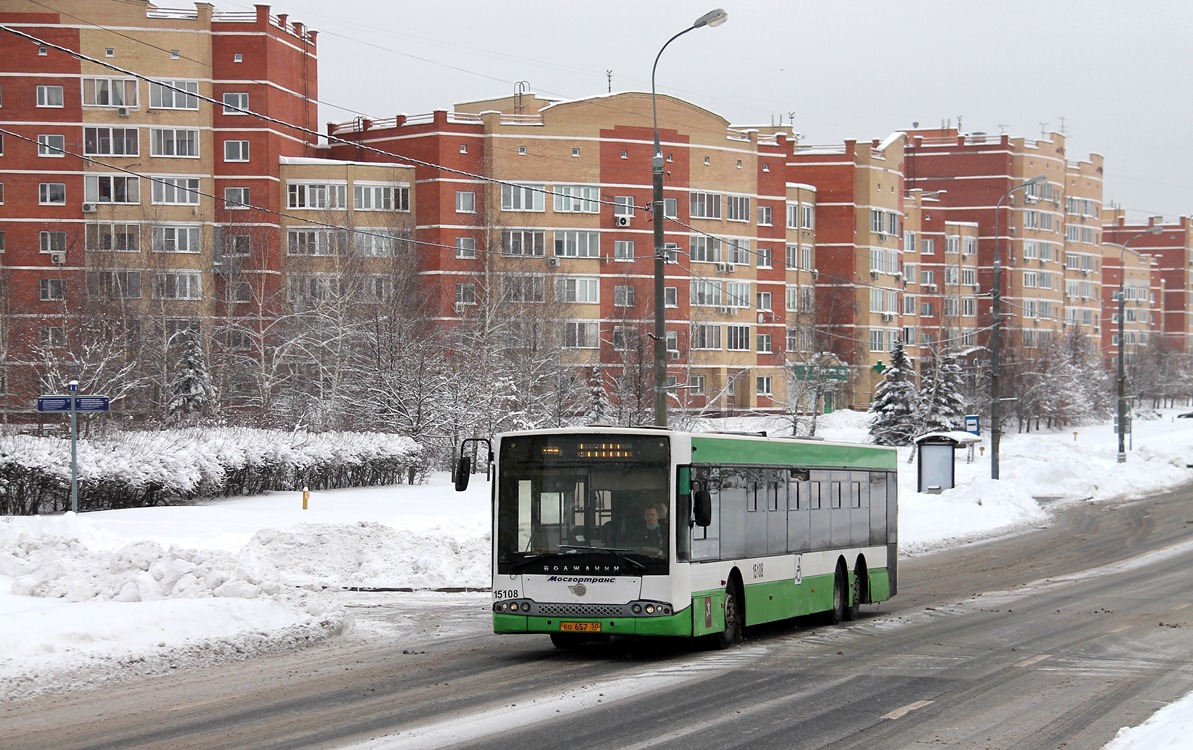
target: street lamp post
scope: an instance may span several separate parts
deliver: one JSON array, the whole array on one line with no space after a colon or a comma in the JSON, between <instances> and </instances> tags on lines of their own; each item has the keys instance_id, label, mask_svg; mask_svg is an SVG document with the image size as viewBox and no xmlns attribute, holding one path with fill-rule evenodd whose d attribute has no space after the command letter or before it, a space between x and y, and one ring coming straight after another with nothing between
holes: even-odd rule
<instances>
[{"instance_id":1,"label":"street lamp post","mask_svg":"<svg viewBox=\"0 0 1193 750\"><path fill-rule=\"evenodd\" d=\"M1127 411L1126 404L1125 371L1125 341L1124 330L1125 308L1125 252L1129 243L1138 237L1161 232L1162 226L1153 226L1148 229L1128 237L1120 246L1120 278L1117 293L1118 300L1117 309L1118 320L1117 325L1118 346L1117 357L1117 423L1116 427L1118 447L1117 463L1126 463L1126 447L1125 443Z\"/></svg>"},{"instance_id":2,"label":"street lamp post","mask_svg":"<svg viewBox=\"0 0 1193 750\"><path fill-rule=\"evenodd\" d=\"M1003 202L1012 192L1046 182L1047 176L1039 175L1011 188L1005 192L996 205L995 220L995 254L993 262L992 299L991 378L991 478L995 480L999 479L999 453L1001 433L1001 398L1000 387L1001 365L1000 333L1001 329L1001 256L998 220Z\"/></svg>"},{"instance_id":3,"label":"street lamp post","mask_svg":"<svg viewBox=\"0 0 1193 750\"><path fill-rule=\"evenodd\" d=\"M651 75L651 88L654 152L652 160L653 196L654 288L654 424L663 428L668 425L666 377L667 359L665 321L665 267L667 259L664 240L663 155L661 148L658 124L655 74L660 57L669 44L682 35L697 28L718 26L727 20L727 13L721 9L716 9L701 16L689 27L671 37L662 47L656 56Z\"/></svg>"}]
</instances>

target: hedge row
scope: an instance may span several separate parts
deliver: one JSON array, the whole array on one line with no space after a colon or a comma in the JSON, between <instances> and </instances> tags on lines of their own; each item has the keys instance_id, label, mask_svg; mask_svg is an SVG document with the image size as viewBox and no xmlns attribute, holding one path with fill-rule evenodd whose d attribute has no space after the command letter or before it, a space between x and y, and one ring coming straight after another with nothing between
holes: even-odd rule
<instances>
[{"instance_id":1,"label":"hedge row","mask_svg":"<svg viewBox=\"0 0 1193 750\"><path fill-rule=\"evenodd\" d=\"M322 490L418 481L427 470L423 448L410 439L390 434L338 432L322 433L284 432L243 428L199 428L153 432L127 432L99 439L79 440L77 449L79 511L177 504L204 498L251 495L277 490ZM70 441L59 438L18 435L0 437L0 515L32 515L70 509Z\"/></svg>"}]
</instances>

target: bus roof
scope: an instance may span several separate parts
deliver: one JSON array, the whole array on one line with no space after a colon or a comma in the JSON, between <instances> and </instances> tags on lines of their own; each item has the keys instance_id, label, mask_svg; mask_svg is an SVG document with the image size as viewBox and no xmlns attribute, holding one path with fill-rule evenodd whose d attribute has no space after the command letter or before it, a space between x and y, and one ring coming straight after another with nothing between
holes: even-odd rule
<instances>
[{"instance_id":1,"label":"bus roof","mask_svg":"<svg viewBox=\"0 0 1193 750\"><path fill-rule=\"evenodd\" d=\"M497 438L504 438L516 435L547 434L565 435L570 434L592 435L609 434L655 436L663 435L690 441L692 449L692 462L699 464L708 463L725 464L812 467L816 466L897 470L897 451L893 448L868 444L824 441L820 439L788 436L772 437L759 434L678 431L652 427L585 426L586 427L554 428L503 433Z\"/></svg>"}]
</instances>

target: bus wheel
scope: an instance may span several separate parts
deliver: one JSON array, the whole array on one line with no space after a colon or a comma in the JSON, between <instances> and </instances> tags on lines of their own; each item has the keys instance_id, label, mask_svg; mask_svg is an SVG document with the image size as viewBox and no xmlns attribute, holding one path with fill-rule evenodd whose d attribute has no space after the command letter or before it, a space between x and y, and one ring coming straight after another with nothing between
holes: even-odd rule
<instances>
[{"instance_id":1,"label":"bus wheel","mask_svg":"<svg viewBox=\"0 0 1193 750\"><path fill-rule=\"evenodd\" d=\"M844 566L839 566L834 579L832 607L827 616L828 622L833 625L839 624L846 619L848 606L848 577Z\"/></svg>"},{"instance_id":2,"label":"bus wheel","mask_svg":"<svg viewBox=\"0 0 1193 750\"><path fill-rule=\"evenodd\" d=\"M716 640L718 648L723 649L729 648L739 642L742 638L744 611L741 599L740 590L736 582L731 580L726 588L724 603L724 613L725 627L723 631L717 635Z\"/></svg>"},{"instance_id":3,"label":"bus wheel","mask_svg":"<svg viewBox=\"0 0 1193 750\"><path fill-rule=\"evenodd\" d=\"M852 587L849 587L852 601L846 601L843 615L845 620L850 621L854 621L858 619L860 611L860 606L863 596L863 578L865 575L865 568L859 567L855 570Z\"/></svg>"}]
</instances>

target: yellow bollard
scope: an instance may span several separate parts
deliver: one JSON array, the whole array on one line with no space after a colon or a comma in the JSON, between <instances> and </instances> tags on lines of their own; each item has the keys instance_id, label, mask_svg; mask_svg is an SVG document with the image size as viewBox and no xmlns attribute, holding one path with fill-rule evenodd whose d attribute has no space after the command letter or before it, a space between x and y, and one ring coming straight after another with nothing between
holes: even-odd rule
<instances>
[{"instance_id":1,"label":"yellow bollard","mask_svg":"<svg viewBox=\"0 0 1193 750\"><path fill-rule=\"evenodd\" d=\"M1075 443L1078 439L1078 432L1076 431L1073 432L1074 439Z\"/></svg>"},{"instance_id":2,"label":"yellow bollard","mask_svg":"<svg viewBox=\"0 0 1193 750\"><path fill-rule=\"evenodd\" d=\"M310 493L308 487L304 486L302 493L302 506L303 510L307 510Z\"/></svg>"}]
</instances>

